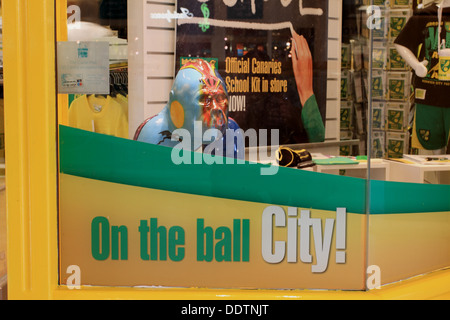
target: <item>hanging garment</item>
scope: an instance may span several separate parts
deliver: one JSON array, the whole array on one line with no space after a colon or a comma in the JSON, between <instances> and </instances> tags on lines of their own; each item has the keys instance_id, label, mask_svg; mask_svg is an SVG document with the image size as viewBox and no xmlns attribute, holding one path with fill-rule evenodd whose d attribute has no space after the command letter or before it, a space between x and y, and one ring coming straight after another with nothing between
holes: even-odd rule
<instances>
[{"instance_id":1,"label":"hanging garment","mask_svg":"<svg viewBox=\"0 0 450 320\"><path fill-rule=\"evenodd\" d=\"M128 98L125 96L121 94L116 94L118 95L114 98L116 102L117 102L121 105L124 112L128 120Z\"/></svg>"}]
</instances>

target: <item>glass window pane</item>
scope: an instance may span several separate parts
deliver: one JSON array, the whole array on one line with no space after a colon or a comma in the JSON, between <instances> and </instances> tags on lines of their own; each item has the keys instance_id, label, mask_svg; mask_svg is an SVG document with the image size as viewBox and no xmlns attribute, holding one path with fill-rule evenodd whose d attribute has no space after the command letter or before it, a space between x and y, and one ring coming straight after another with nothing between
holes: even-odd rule
<instances>
[{"instance_id":1,"label":"glass window pane","mask_svg":"<svg viewBox=\"0 0 450 320\"><path fill-rule=\"evenodd\" d=\"M68 1L67 27L69 36L58 43L58 67L60 154L60 285L203 287L215 288L326 289L364 290L366 286L367 204L370 151L368 117L366 39L364 33L362 4L358 1L224 1L118 1L79 1ZM388 180L388 166L383 152L372 164L372 177L383 181Z\"/></svg>"},{"instance_id":2,"label":"glass window pane","mask_svg":"<svg viewBox=\"0 0 450 320\"><path fill-rule=\"evenodd\" d=\"M369 276L368 283L382 285L439 269L449 265L450 260L448 242L449 219L450 169L448 142L449 105L445 98L449 83L446 73L447 46L445 40L448 35L448 1L397 1L374 1L371 14L379 24L373 31L373 41L366 60L371 62L372 87L372 99L370 100L372 156L386 160L389 167L389 182L372 181L370 186L369 263L374 273L382 274L378 281L373 281L376 277ZM441 16L439 7L444 8ZM371 171L375 176L375 167Z\"/></svg>"}]
</instances>

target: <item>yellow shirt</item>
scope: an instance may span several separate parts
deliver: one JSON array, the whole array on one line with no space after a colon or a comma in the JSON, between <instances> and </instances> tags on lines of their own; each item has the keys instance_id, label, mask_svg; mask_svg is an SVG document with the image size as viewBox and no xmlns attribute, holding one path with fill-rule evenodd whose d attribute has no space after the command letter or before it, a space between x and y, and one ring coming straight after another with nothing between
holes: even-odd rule
<instances>
[{"instance_id":1,"label":"yellow shirt","mask_svg":"<svg viewBox=\"0 0 450 320\"><path fill-rule=\"evenodd\" d=\"M103 134L115 136L117 137L128 138L128 118L123 108L119 103L109 96L105 97L101 97L93 95L83 95L72 102L69 111L69 125L72 127Z\"/></svg>"}]
</instances>

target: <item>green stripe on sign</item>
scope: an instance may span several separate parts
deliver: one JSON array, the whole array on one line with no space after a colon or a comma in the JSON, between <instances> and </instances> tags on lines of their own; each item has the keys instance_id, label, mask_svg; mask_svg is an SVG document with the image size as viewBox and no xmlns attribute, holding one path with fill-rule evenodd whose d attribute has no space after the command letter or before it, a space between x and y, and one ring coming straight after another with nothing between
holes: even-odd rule
<instances>
[{"instance_id":1,"label":"green stripe on sign","mask_svg":"<svg viewBox=\"0 0 450 320\"><path fill-rule=\"evenodd\" d=\"M378 181L370 181L371 197L370 214L398 213L409 213L432 212L450 212L450 185L442 185L424 184Z\"/></svg>"},{"instance_id":2,"label":"green stripe on sign","mask_svg":"<svg viewBox=\"0 0 450 320\"><path fill-rule=\"evenodd\" d=\"M280 167L276 175L261 175L261 169L267 166L247 162L243 164L208 164L175 165L171 159L172 149L140 142L103 135L64 126L60 126L60 173L98 180L141 187L213 197L279 205L334 211L339 207L346 207L349 213L365 213L365 180Z\"/></svg>"}]
</instances>

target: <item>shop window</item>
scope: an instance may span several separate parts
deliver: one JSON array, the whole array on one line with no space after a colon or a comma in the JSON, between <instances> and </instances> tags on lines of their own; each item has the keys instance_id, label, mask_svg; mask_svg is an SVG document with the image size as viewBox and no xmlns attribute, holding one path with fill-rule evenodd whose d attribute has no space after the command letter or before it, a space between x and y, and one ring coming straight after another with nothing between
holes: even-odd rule
<instances>
[{"instance_id":1,"label":"shop window","mask_svg":"<svg viewBox=\"0 0 450 320\"><path fill-rule=\"evenodd\" d=\"M400 210L391 196L403 186L438 184L445 186L448 159L442 154L422 155L411 141L416 103L412 100L412 69L397 50L396 43L417 5L411 1L361 1L357 0L231 1L136 1L112 0L94 1L70 0L67 13L67 38L57 42L58 88L61 99L58 105L60 142L60 284L76 288L80 285L133 287L140 286L275 289L326 289L365 290L374 288L368 281L376 270L390 268L390 263L380 259L381 246L372 246L386 213L391 218L408 211L416 204L425 205L419 197ZM408 276L391 271L380 283ZM446 187L434 190L435 196L447 193ZM439 197L436 207L445 208L445 199ZM438 257L440 265L447 258ZM431 270L427 264L421 270Z\"/></svg>"}]
</instances>

